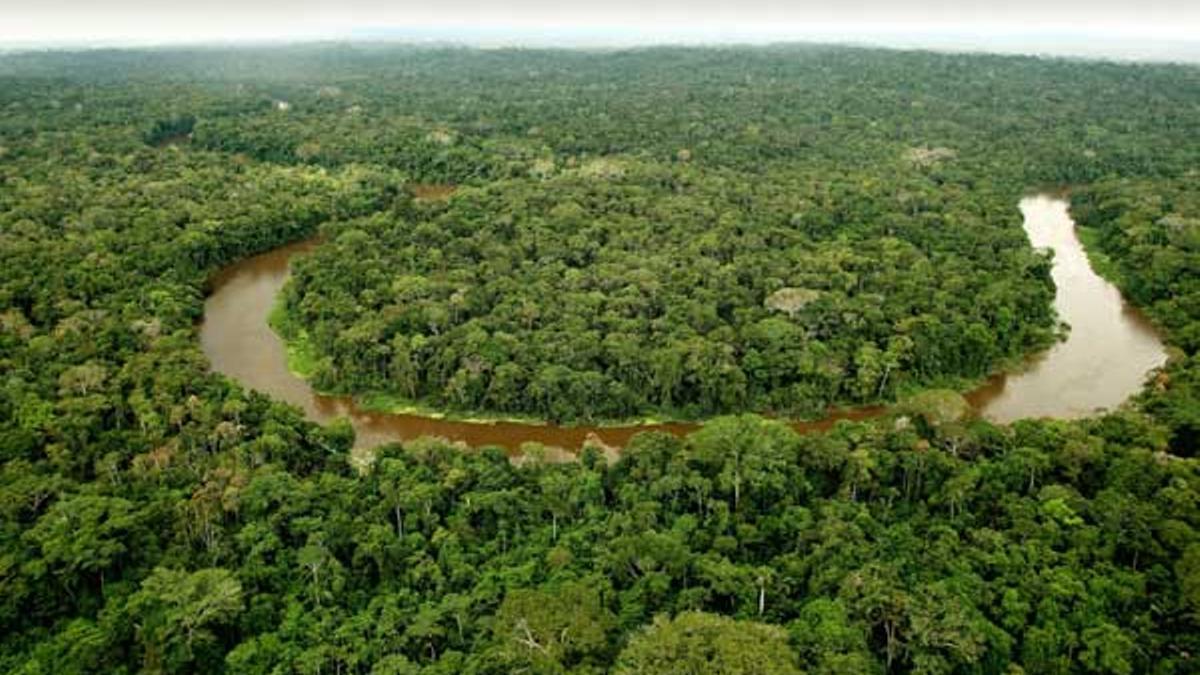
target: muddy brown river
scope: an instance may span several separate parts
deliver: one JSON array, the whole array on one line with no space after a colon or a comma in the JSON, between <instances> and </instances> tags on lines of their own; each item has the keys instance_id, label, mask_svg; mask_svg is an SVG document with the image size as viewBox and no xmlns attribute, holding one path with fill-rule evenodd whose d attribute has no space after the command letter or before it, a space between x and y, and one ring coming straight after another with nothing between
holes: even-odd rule
<instances>
[{"instance_id":1,"label":"muddy brown river","mask_svg":"<svg viewBox=\"0 0 1200 675\"><path fill-rule=\"evenodd\" d=\"M1157 332L1140 312L1125 303L1117 289L1092 271L1062 198L1040 194L1020 201L1026 231L1033 246L1056 251L1052 274L1057 287L1055 303L1060 319L1072 326L1067 339L1028 359L1019 371L997 375L966 397L980 414L999 423L1026 417L1077 418L1119 405L1141 387L1148 372L1164 363L1167 353ZM675 423L618 427L560 426L497 422L461 422L416 415L367 412L357 407L352 398L321 395L287 368L285 347L266 322L276 298L288 276L289 260L315 245L304 241L235 263L214 277L199 337L213 369L251 388L301 408L310 419L323 424L339 417L347 417L356 429L356 449L365 450L386 443L433 435L475 446L498 446L516 454L526 442L576 450L589 438L614 447L623 446L633 434L654 429L679 434L695 429L697 424ZM882 408L864 408L835 413L820 421L793 423L798 432L826 429L839 419L862 419L880 414Z\"/></svg>"}]
</instances>

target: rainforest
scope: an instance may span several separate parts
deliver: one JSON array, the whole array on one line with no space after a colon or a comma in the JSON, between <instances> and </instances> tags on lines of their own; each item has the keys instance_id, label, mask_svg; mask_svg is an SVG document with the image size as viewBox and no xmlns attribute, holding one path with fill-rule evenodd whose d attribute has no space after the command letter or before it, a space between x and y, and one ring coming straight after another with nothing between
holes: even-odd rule
<instances>
[{"instance_id":1,"label":"rainforest","mask_svg":"<svg viewBox=\"0 0 1200 675\"><path fill-rule=\"evenodd\" d=\"M1190 673L1200 665L1200 67L827 46L499 49L334 43L287 46L36 51L0 54L0 670L17 673ZM1119 345L1072 370L1076 391L1106 388L1106 373L1125 373L1113 404L1066 414L1030 396L1020 415L997 419L981 401L1069 345L1118 340L1064 310L1064 250L1035 242L1032 220L1054 211L1120 315L1144 327L1145 355ZM324 403L308 405L261 386L226 360L262 367L276 349L284 375ZM238 324L217 322L212 301L236 290L271 311ZM280 256L287 280L255 287L256 260ZM481 433L441 434L438 418ZM368 435L371 423L403 432Z\"/></svg>"}]
</instances>

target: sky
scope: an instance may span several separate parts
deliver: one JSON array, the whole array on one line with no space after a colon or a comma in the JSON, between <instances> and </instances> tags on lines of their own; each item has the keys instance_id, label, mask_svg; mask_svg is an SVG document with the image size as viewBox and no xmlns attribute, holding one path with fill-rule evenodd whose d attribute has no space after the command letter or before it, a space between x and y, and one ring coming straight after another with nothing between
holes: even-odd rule
<instances>
[{"instance_id":1,"label":"sky","mask_svg":"<svg viewBox=\"0 0 1200 675\"><path fill-rule=\"evenodd\" d=\"M882 37L896 41L908 36L938 36L942 39L1001 41L1029 37L1047 42L1100 38L1153 44L1157 42L1195 41L1200 33L1200 0L889 0L721 0L593 0L585 3L568 0L423 0L44 0L0 0L0 48L36 44L150 44L374 37L449 39L484 42L547 43L579 41L592 43L776 41L796 40L867 41Z\"/></svg>"}]
</instances>

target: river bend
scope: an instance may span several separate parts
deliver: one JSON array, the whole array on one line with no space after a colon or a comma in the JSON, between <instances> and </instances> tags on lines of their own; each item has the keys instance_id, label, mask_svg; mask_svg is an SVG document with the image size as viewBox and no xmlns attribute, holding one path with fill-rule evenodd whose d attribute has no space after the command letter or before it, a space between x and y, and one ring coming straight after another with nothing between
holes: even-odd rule
<instances>
[{"instance_id":1,"label":"river bend","mask_svg":"<svg viewBox=\"0 0 1200 675\"><path fill-rule=\"evenodd\" d=\"M1017 371L997 375L966 397L982 416L1002 423L1025 417L1079 418L1119 405L1142 387L1148 372L1164 363L1167 354L1157 331L1138 310L1126 303L1115 286L1098 276L1091 268L1063 198L1039 194L1020 201L1024 227L1033 246L1054 250L1052 275L1057 288L1055 306L1060 319L1070 325L1068 338L1031 357ZM518 454L524 442L575 450L588 439L621 448L634 433L655 429L680 434L695 429L696 424L676 423L614 427L536 425L504 422L486 423L454 421L411 414L374 413L360 409L351 398L322 395L287 369L286 349L266 320L288 276L289 261L315 244L302 241L235 263L215 276L200 330L201 343L213 369L251 388L300 407L311 420L321 423L347 416L356 430L356 449L425 436L438 436L473 446L499 446ZM860 419L880 414L881 408L865 408L837 414L816 422L798 422L793 425L802 432L827 428L840 419Z\"/></svg>"}]
</instances>

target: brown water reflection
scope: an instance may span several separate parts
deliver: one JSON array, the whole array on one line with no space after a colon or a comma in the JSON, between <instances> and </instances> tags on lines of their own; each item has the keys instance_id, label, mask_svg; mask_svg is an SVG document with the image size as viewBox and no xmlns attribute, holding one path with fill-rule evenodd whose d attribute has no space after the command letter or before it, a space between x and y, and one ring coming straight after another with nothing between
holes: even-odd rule
<instances>
[{"instance_id":1,"label":"brown water reflection","mask_svg":"<svg viewBox=\"0 0 1200 675\"><path fill-rule=\"evenodd\" d=\"M1091 271L1062 199L1038 195L1021 201L1027 231L1035 247L1050 246L1057 252L1053 275L1058 286L1056 306L1062 319L1074 326L1069 339L1030 360L1023 372L997 377L967 397L981 414L1000 422L1028 416L1076 417L1119 404L1139 388L1146 373L1163 362L1166 356L1158 336L1141 314L1126 306L1116 289ZM200 338L213 369L265 394L300 407L310 419L324 423L339 417L349 417L357 433L356 449L425 436L439 436L471 446L500 446L515 454L525 442L576 450L590 439L621 448L633 434L654 429L681 435L696 428L697 424L677 423L616 427L564 427L501 422L491 423L458 422L415 415L370 413L359 409L350 398L319 395L287 369L285 348L266 322L275 298L287 279L289 259L315 245L311 241L286 246L232 265L214 278L212 295L207 299ZM826 429L839 419L864 419L881 413L878 407L836 413L820 421L793 424L801 432Z\"/></svg>"}]
</instances>

